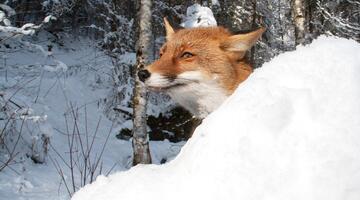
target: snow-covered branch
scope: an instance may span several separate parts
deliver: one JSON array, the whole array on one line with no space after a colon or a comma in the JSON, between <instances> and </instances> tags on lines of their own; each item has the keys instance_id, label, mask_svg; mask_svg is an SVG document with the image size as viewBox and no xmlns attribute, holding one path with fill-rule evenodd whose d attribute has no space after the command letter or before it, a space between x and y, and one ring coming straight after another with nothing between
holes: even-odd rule
<instances>
[{"instance_id":1,"label":"snow-covered branch","mask_svg":"<svg viewBox=\"0 0 360 200\"><path fill-rule=\"evenodd\" d=\"M360 31L360 25L358 24L352 23L350 22L346 19L344 19L338 16L335 16L329 12L326 8L323 7L320 1L317 1L317 5L318 7L322 12L325 18L331 20L337 28L346 28L351 30L349 31Z\"/></svg>"},{"instance_id":2,"label":"snow-covered branch","mask_svg":"<svg viewBox=\"0 0 360 200\"><path fill-rule=\"evenodd\" d=\"M20 27L16 27L12 25L10 19L9 21L9 17L16 14L15 10L8 6L4 4L0 4L0 42L8 39L14 37L22 36L27 35L32 35L45 24L50 22L52 20L56 20L56 17L55 17L51 15L45 17L43 21L39 24L38 25L31 23L27 23Z\"/></svg>"}]
</instances>

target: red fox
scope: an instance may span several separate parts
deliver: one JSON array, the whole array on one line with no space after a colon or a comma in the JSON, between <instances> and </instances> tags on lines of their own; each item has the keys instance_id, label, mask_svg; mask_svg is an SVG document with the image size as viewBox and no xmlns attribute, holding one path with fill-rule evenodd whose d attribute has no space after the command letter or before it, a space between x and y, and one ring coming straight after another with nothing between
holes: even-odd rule
<instances>
[{"instance_id":1,"label":"red fox","mask_svg":"<svg viewBox=\"0 0 360 200\"><path fill-rule=\"evenodd\" d=\"M255 31L245 34L232 35L227 29L220 27L202 27L186 29L174 30L166 19L164 18L166 33L166 42L160 50L160 58L150 65L145 69L138 72L139 79L144 82L147 88L168 93L173 99L194 115L194 117L202 119L221 105L221 104L228 96L232 94L239 84L245 80L252 72L252 68L245 58L245 54L256 42L261 36L265 29L261 28Z\"/></svg>"}]
</instances>

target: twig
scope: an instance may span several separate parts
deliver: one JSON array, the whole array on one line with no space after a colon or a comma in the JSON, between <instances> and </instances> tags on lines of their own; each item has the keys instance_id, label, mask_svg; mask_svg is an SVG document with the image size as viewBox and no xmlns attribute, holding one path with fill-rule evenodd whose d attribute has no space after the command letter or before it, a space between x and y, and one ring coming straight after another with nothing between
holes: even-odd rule
<instances>
[{"instance_id":1,"label":"twig","mask_svg":"<svg viewBox=\"0 0 360 200\"><path fill-rule=\"evenodd\" d=\"M49 156L49 157L55 168L59 174L62 180L63 181L68 193L68 194L71 199L72 193L70 191L70 190L67 184L63 173L59 164L55 159L54 161L50 155Z\"/></svg>"},{"instance_id":2,"label":"twig","mask_svg":"<svg viewBox=\"0 0 360 200\"><path fill-rule=\"evenodd\" d=\"M25 120L24 118L22 121L22 123L20 129L20 131L14 145L12 149L9 153L9 159L1 166L0 167L0 171L1 171L11 163L9 162L12 162L18 154L18 153L19 152L15 153L16 148L21 137L23 127ZM7 147L7 145L4 146ZM8 150L9 152L9 149Z\"/></svg>"},{"instance_id":3,"label":"twig","mask_svg":"<svg viewBox=\"0 0 360 200\"><path fill-rule=\"evenodd\" d=\"M100 154L95 165L94 171L96 170L101 159L106 146L111 133L113 128L114 123L112 123L112 124L106 138L105 143L104 143ZM93 180L92 178L91 180Z\"/></svg>"},{"instance_id":4,"label":"twig","mask_svg":"<svg viewBox=\"0 0 360 200\"><path fill-rule=\"evenodd\" d=\"M133 115L133 114L125 110L118 108L114 107L113 110L119 112L120 112L130 117L134 116Z\"/></svg>"},{"instance_id":5,"label":"twig","mask_svg":"<svg viewBox=\"0 0 360 200\"><path fill-rule=\"evenodd\" d=\"M35 99L34 102L35 103L37 103L38 98L40 94L43 77L44 73L42 70L40 77L40 82L38 88L37 94Z\"/></svg>"}]
</instances>

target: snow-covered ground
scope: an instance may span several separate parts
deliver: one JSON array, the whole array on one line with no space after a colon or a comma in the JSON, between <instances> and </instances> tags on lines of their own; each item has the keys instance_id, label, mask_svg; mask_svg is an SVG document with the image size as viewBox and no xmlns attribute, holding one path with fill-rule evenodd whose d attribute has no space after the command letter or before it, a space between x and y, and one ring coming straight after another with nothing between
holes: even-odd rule
<instances>
[{"instance_id":1,"label":"snow-covered ground","mask_svg":"<svg viewBox=\"0 0 360 200\"><path fill-rule=\"evenodd\" d=\"M42 200L69 199L69 195L61 178L52 161L59 164L58 168L62 170L65 180L72 191L71 172L62 159L70 164L67 125L72 135L74 127L74 118L71 112L71 105L77 110L77 121L81 137L85 146L87 133L90 145L98 123L101 118L90 156L93 164L100 155L107 136L110 130L110 136L103 154L99 163L97 173L102 167L102 173L126 170L131 166L132 147L130 141L124 141L114 138L120 128L129 124L115 124L111 130L112 123L104 114L104 99L111 95L111 72L113 65L109 57L97 48L95 42L88 39L74 38L65 39L66 43L60 45L52 40L48 34L40 35L34 40L28 40L32 43L22 42L8 42L9 47L1 46L2 51L0 69L0 91L5 94L4 99L11 99L26 110L30 108L31 114L27 115L20 142L17 149L18 154L15 160L11 165L0 172L0 199L27 199ZM178 153L183 143L175 144L163 140L163 142L150 142L153 161L159 164L162 159L170 159ZM35 164L29 157L32 151L42 151L41 136L44 135L50 137L49 152L44 164ZM80 147L79 141L76 135L75 142L74 155L79 155ZM76 165L75 174L75 184L80 187L80 175ZM124 56L123 62L133 62L132 56ZM8 156L3 148L0 156ZM22 121L18 119L18 128ZM1 130L5 122L1 121ZM77 161L80 166L81 161Z\"/></svg>"},{"instance_id":2,"label":"snow-covered ground","mask_svg":"<svg viewBox=\"0 0 360 200\"><path fill-rule=\"evenodd\" d=\"M107 177L101 176L92 184L86 186L74 195L73 200L104 199L108 200L123 199L129 200L158 199L208 199L220 200L240 199L313 200L360 200L360 45L354 41L330 37L321 37L308 46L299 46L296 51L288 52L278 56L255 71L219 109L206 118L173 162L161 166L155 165L137 166L128 171L114 174Z\"/></svg>"}]
</instances>

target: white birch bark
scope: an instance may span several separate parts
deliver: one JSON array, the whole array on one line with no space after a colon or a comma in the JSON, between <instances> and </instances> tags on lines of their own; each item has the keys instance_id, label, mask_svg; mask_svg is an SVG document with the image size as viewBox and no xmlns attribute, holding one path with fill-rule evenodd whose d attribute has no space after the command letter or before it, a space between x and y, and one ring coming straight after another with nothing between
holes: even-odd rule
<instances>
[{"instance_id":1,"label":"white birch bark","mask_svg":"<svg viewBox=\"0 0 360 200\"><path fill-rule=\"evenodd\" d=\"M293 0L293 6L292 4L293 10L293 16L295 28L295 33L296 45L304 43L305 39L305 7L304 3L305 4L304 0Z\"/></svg>"},{"instance_id":2,"label":"white birch bark","mask_svg":"<svg viewBox=\"0 0 360 200\"><path fill-rule=\"evenodd\" d=\"M135 72L134 74L135 78L135 84L133 102L134 109L133 122L133 164L134 166L140 163L143 164L151 164L151 157L149 149L149 137L147 133L146 116L147 94L146 89L141 83L137 75L137 72L145 67L149 63L151 55L151 40L152 36L151 29L151 0L139 0L139 4L140 8L138 12L137 21L138 19L138 32L137 53L137 62Z\"/></svg>"}]
</instances>

